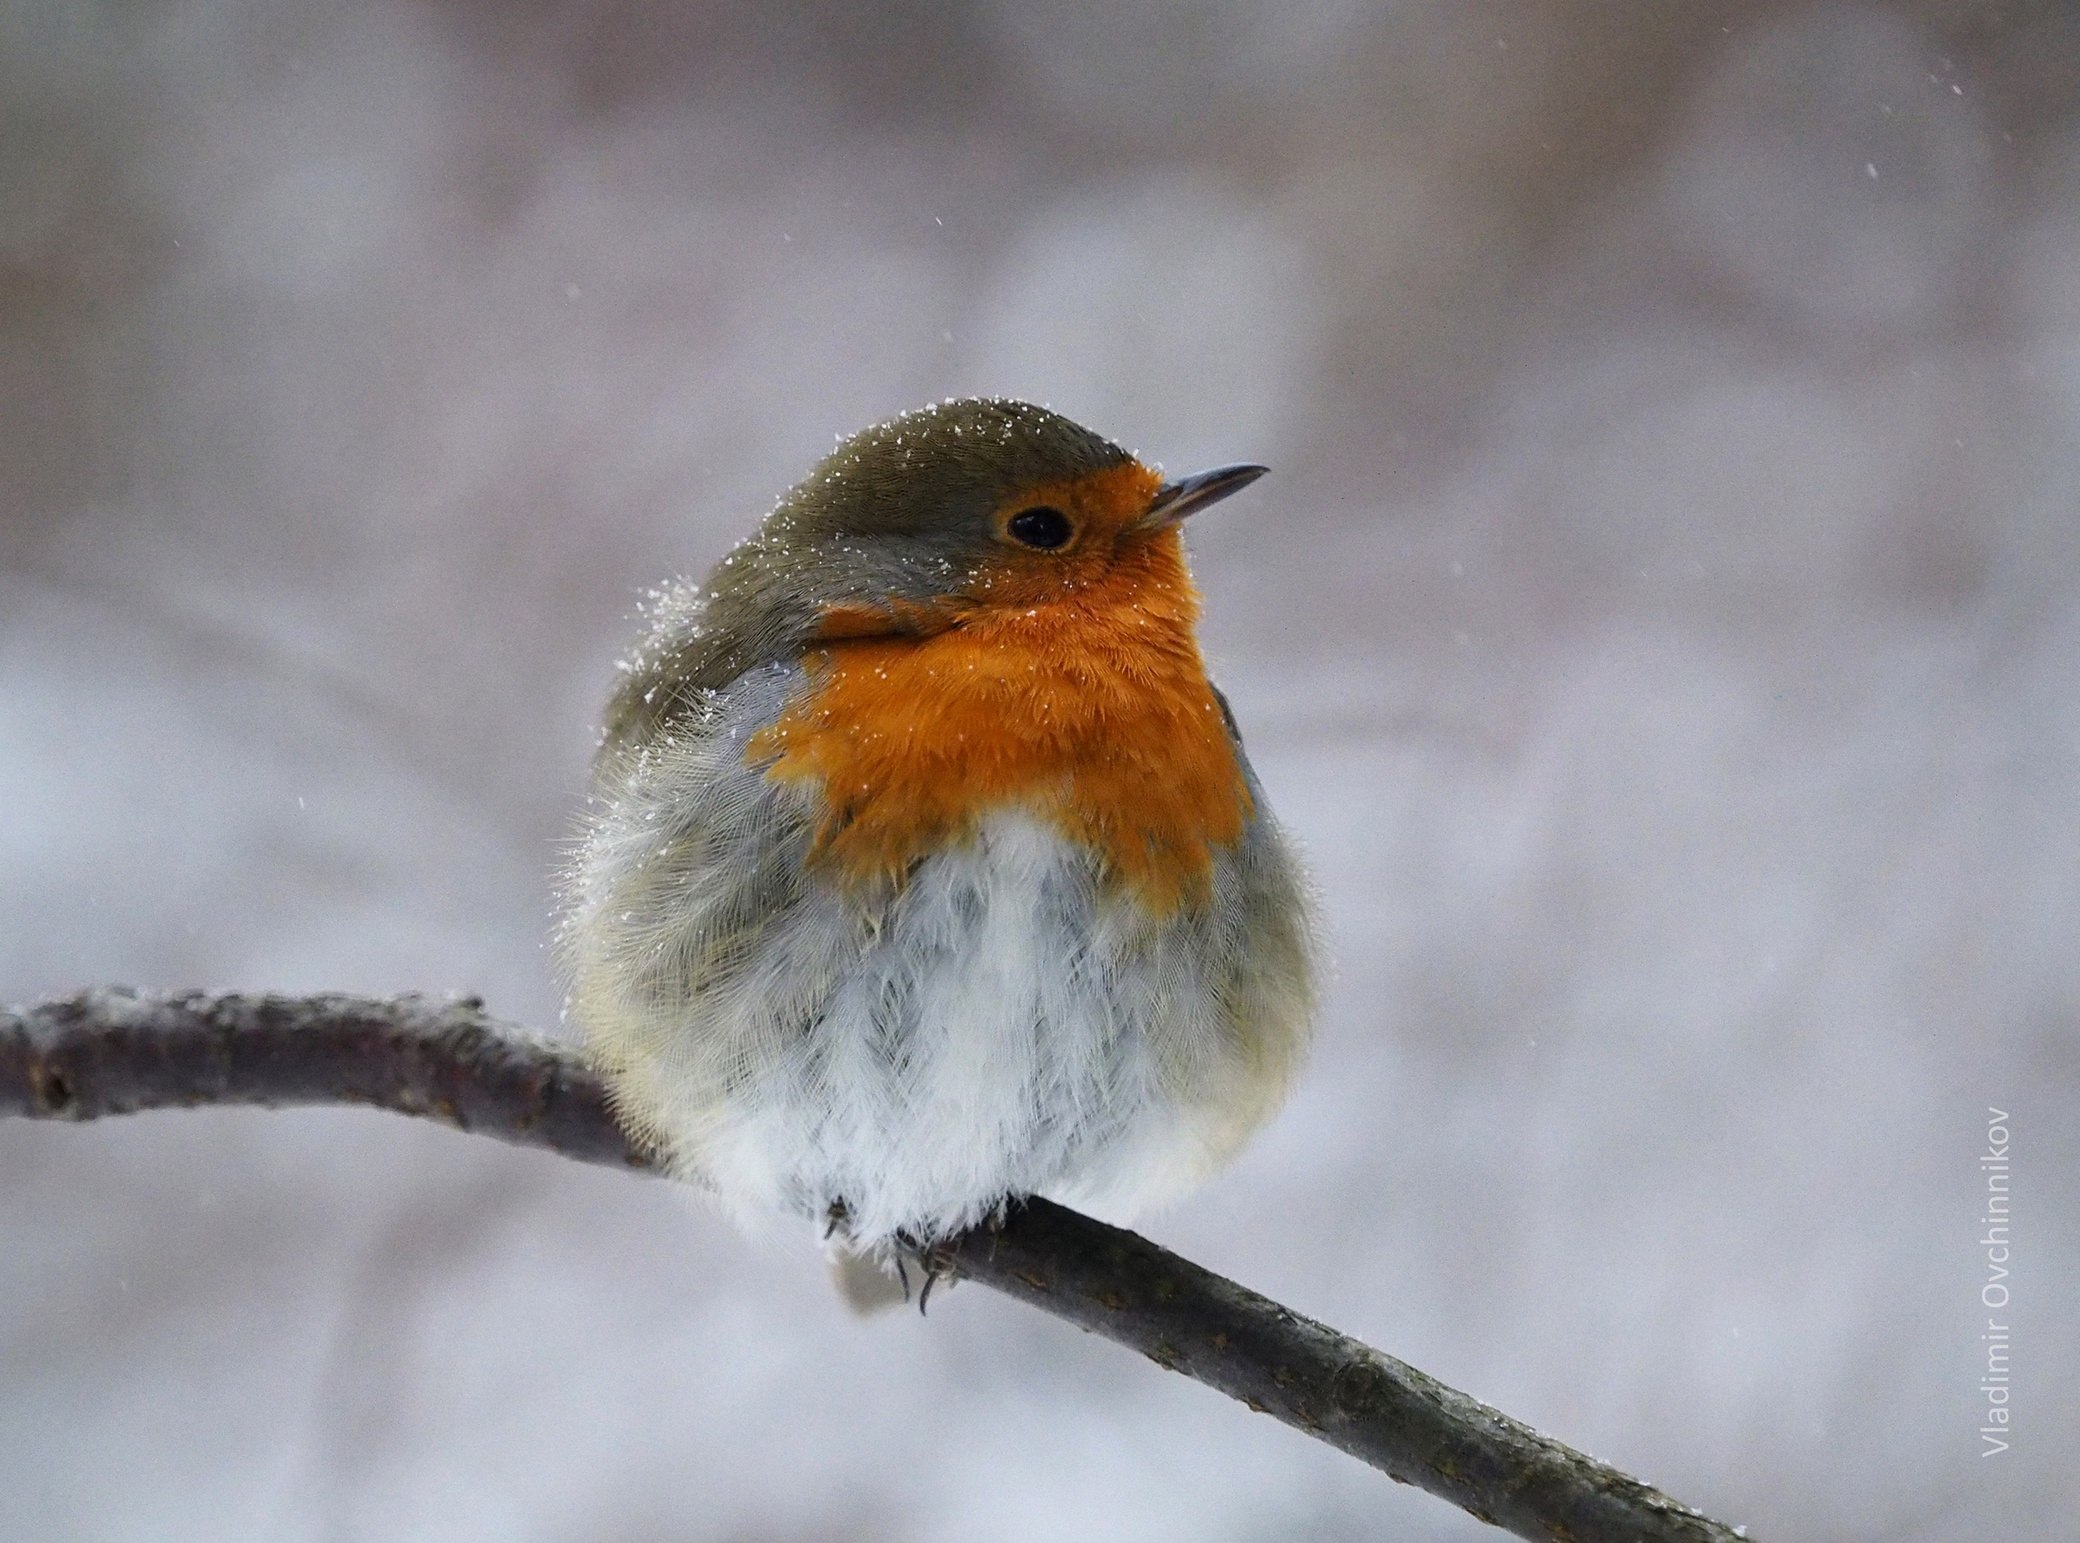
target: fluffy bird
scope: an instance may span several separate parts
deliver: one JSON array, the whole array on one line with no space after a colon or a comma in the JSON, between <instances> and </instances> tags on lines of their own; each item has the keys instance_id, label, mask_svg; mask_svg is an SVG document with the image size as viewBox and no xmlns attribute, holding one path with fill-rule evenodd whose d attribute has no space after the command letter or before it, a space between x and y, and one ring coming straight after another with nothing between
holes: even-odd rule
<instances>
[{"instance_id":1,"label":"fluffy bird","mask_svg":"<svg viewBox=\"0 0 2080 1543\"><path fill-rule=\"evenodd\" d=\"M1195 641L1200 606L1180 535L1185 518L1254 481L1265 468L1238 464L1171 481L1117 445L1043 407L969 398L908 413L841 442L702 583L663 590L611 696L563 932L573 1011L630 1133L743 1219L798 1215L870 1257L927 1247L1036 1194L1118 1220L1188 1189L1228 1159L1281 1104L1308 1041L1316 958L1306 886Z\"/></svg>"}]
</instances>

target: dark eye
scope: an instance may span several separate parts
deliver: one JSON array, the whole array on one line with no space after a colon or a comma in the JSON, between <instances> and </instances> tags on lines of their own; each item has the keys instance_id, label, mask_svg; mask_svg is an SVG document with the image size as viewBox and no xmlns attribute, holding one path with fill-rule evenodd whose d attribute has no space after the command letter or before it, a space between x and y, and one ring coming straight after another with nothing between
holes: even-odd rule
<instances>
[{"instance_id":1,"label":"dark eye","mask_svg":"<svg viewBox=\"0 0 2080 1543\"><path fill-rule=\"evenodd\" d=\"M1012 516L1006 524L1006 531L1014 540L1031 547L1049 550L1059 548L1068 542L1074 532L1071 523L1063 512L1051 506L1038 506L1023 510Z\"/></svg>"}]
</instances>

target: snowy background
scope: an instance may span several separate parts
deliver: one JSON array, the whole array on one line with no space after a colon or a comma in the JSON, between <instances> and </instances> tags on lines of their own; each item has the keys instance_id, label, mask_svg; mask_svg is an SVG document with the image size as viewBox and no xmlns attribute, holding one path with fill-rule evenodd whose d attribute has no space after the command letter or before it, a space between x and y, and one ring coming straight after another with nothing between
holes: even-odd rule
<instances>
[{"instance_id":1,"label":"snowy background","mask_svg":"<svg viewBox=\"0 0 2080 1543\"><path fill-rule=\"evenodd\" d=\"M1192 529L1213 655L1275 804L1312 850L1340 963L1314 1062L1289 1110L1220 1181L1146 1228L1159 1239L1784 1543L2069 1536L2080 1489L2080 451L2080 15L2067 3L1689 4L1476 0L1068 7L382 0L93 6L0 0L0 997L27 1000L88 984L481 992L507 1018L553 1026L549 880L581 792L595 714L643 586L709 564L839 434L923 400L975 390L1044 399L1171 467L1261 458L1276 475ZM1494 1533L1242 1407L974 1287L862 1326L837 1306L811 1247L750 1246L673 1190L369 1113L222 1113L0 1131L0 1536L150 1540L1485 1539ZM2015 1449L1981 1459L1980 1152L1989 1104L2012 1112L2017 1193Z\"/></svg>"}]
</instances>

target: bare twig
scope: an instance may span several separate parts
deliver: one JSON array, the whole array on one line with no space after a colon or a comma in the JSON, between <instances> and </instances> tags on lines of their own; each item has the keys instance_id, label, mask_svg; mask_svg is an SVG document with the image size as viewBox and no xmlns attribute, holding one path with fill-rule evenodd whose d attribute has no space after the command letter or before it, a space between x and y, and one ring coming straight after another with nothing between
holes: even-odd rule
<instances>
[{"instance_id":1,"label":"bare twig","mask_svg":"<svg viewBox=\"0 0 2080 1543\"><path fill-rule=\"evenodd\" d=\"M1020 1205L998 1229L977 1229L938 1250L940 1265L1126 1345L1527 1539L1596 1543L1732 1543L1740 1534L1377 1351L1126 1232L1038 1199ZM0 1116L82 1120L167 1106L368 1104L587 1161L642 1170L652 1165L615 1126L603 1087L571 1049L524 1035L487 1017L478 1003L338 996L142 995L103 988L0 1017Z\"/></svg>"}]
</instances>

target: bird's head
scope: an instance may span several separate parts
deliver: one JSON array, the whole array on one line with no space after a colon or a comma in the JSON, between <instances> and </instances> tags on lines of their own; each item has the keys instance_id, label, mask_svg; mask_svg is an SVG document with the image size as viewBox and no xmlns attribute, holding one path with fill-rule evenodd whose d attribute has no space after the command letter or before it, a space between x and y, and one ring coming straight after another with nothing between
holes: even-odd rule
<instances>
[{"instance_id":1,"label":"bird's head","mask_svg":"<svg viewBox=\"0 0 2080 1543\"><path fill-rule=\"evenodd\" d=\"M762 527L750 556L785 574L790 591L822 607L814 636L853 635L949 624L974 607L1032 608L1083 594L1155 552L1176 547L1176 527L1186 516L1257 479L1264 467L1236 464L1171 482L1118 445L1045 408L1003 399L961 399L912 412L849 437L784 498Z\"/></svg>"},{"instance_id":2,"label":"bird's head","mask_svg":"<svg viewBox=\"0 0 2080 1543\"><path fill-rule=\"evenodd\" d=\"M1184 518L1254 481L1266 468L1235 464L1170 481L1126 450L1047 408L1005 399L969 397L909 412L848 437L780 500L755 533L720 562L701 587L666 591L609 716L609 742L640 732L753 667L849 639L929 635L982 619L1048 615L1067 605L1171 605L1187 629L1196 614L1177 531Z\"/></svg>"}]
</instances>

